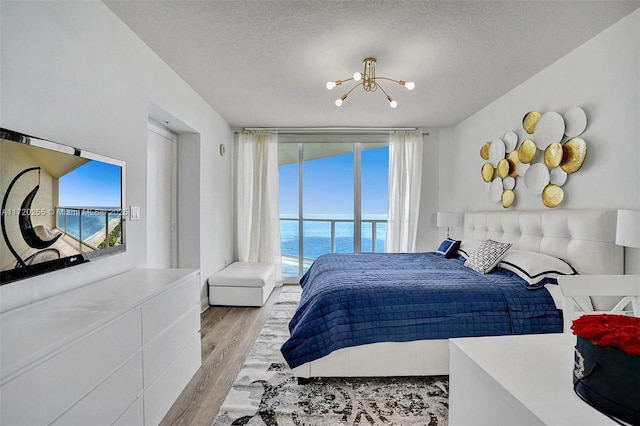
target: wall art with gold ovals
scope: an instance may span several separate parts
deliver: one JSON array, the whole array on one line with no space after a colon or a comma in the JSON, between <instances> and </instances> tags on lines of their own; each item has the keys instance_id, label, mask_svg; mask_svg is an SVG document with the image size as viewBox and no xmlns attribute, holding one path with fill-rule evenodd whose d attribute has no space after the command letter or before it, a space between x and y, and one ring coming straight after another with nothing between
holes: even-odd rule
<instances>
[{"instance_id":1,"label":"wall art with gold ovals","mask_svg":"<svg viewBox=\"0 0 640 426\"><path fill-rule=\"evenodd\" d=\"M523 118L523 127L526 133L534 135L522 143L518 151L520 162L529 164L523 174L526 187L535 194L540 194L543 204L549 208L554 208L559 206L565 198L565 191L562 187L566 183L568 175L575 173L581 169L587 156L587 144L580 136L587 127L587 115L581 107L572 107L562 115L556 112L533 113L529 111Z\"/></svg>"},{"instance_id":2,"label":"wall art with gold ovals","mask_svg":"<svg viewBox=\"0 0 640 426\"><path fill-rule=\"evenodd\" d=\"M545 206L550 208L554 208L561 204L561 203L564 198L564 192L562 188L556 185L552 184L548 184L542 192L542 201Z\"/></svg>"},{"instance_id":3,"label":"wall art with gold ovals","mask_svg":"<svg viewBox=\"0 0 640 426\"><path fill-rule=\"evenodd\" d=\"M483 144L480 149L480 157L485 161L481 171L482 179L492 201L501 203L504 208L512 207L516 199L515 187L518 177L524 180L526 190L540 196L543 204L549 208L558 207L565 198L565 191L562 187L567 182L568 176L577 172L583 167L588 151L586 141L579 137L587 127L587 115L581 107L572 107L563 114L552 111L548 112L528 111L522 119L522 128L526 134L523 141L518 145L518 134L513 131L506 131L501 138L497 138Z\"/></svg>"},{"instance_id":4,"label":"wall art with gold ovals","mask_svg":"<svg viewBox=\"0 0 640 426\"><path fill-rule=\"evenodd\" d=\"M496 168L496 175L502 179L506 178L509 174L510 168L509 162L505 157L498 162L498 166Z\"/></svg>"},{"instance_id":5,"label":"wall art with gold ovals","mask_svg":"<svg viewBox=\"0 0 640 426\"><path fill-rule=\"evenodd\" d=\"M480 155L483 160L489 160L489 150L491 143L492 142L487 142L481 147L480 151Z\"/></svg>"},{"instance_id":6,"label":"wall art with gold ovals","mask_svg":"<svg viewBox=\"0 0 640 426\"><path fill-rule=\"evenodd\" d=\"M502 204L504 208L510 208L513 203L515 199L515 194L512 190L506 189L502 192L502 199L501 197Z\"/></svg>"},{"instance_id":7,"label":"wall art with gold ovals","mask_svg":"<svg viewBox=\"0 0 640 426\"><path fill-rule=\"evenodd\" d=\"M529 164L534 161L537 155L537 147L535 143L532 139L525 139L518 150L518 158L521 163Z\"/></svg>"},{"instance_id":8,"label":"wall art with gold ovals","mask_svg":"<svg viewBox=\"0 0 640 426\"><path fill-rule=\"evenodd\" d=\"M480 149L480 157L486 162L482 165L481 172L482 179L485 184L485 190L489 194L492 201L502 203L503 207L507 208L511 206L515 199L515 193L513 190L515 186L515 177L518 176L518 152L516 149L518 141L518 135L513 131L506 131L502 138L496 138L483 144Z\"/></svg>"},{"instance_id":9,"label":"wall art with gold ovals","mask_svg":"<svg viewBox=\"0 0 640 426\"><path fill-rule=\"evenodd\" d=\"M549 145L544 151L544 163L548 168L553 169L559 166L563 158L563 148L561 144L556 142Z\"/></svg>"},{"instance_id":10,"label":"wall art with gold ovals","mask_svg":"<svg viewBox=\"0 0 640 426\"><path fill-rule=\"evenodd\" d=\"M489 149L489 162L495 167L497 167L500 161L505 158L506 148L503 139L494 139L491 143Z\"/></svg>"},{"instance_id":11,"label":"wall art with gold ovals","mask_svg":"<svg viewBox=\"0 0 640 426\"><path fill-rule=\"evenodd\" d=\"M581 169L587 156L587 147L586 143L582 138L574 137L566 142L562 147L563 154L562 159L559 165L561 169L565 171L568 175L574 173Z\"/></svg>"},{"instance_id":12,"label":"wall art with gold ovals","mask_svg":"<svg viewBox=\"0 0 640 426\"><path fill-rule=\"evenodd\" d=\"M565 123L563 118L558 112L546 112L541 116L536 125L533 138L538 148L542 150L546 149L551 143L559 143L561 142L565 132Z\"/></svg>"},{"instance_id":13,"label":"wall art with gold ovals","mask_svg":"<svg viewBox=\"0 0 640 426\"><path fill-rule=\"evenodd\" d=\"M484 182L490 182L493 180L494 172L494 167L489 163L485 163L482 168L481 170L481 174Z\"/></svg>"},{"instance_id":14,"label":"wall art with gold ovals","mask_svg":"<svg viewBox=\"0 0 640 426\"><path fill-rule=\"evenodd\" d=\"M535 111L531 111L524 115L522 122L522 125L527 134L533 134L537 123L541 116L540 112Z\"/></svg>"},{"instance_id":15,"label":"wall art with gold ovals","mask_svg":"<svg viewBox=\"0 0 640 426\"><path fill-rule=\"evenodd\" d=\"M507 155L506 160L508 161L509 165L509 176L513 178L517 177L518 175L518 169L517 169L519 162L519 155L518 151L514 150Z\"/></svg>"}]
</instances>

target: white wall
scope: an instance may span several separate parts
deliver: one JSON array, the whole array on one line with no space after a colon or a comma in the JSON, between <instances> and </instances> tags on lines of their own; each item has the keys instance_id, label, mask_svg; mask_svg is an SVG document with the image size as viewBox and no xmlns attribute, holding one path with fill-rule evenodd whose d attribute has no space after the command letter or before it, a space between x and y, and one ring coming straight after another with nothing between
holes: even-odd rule
<instances>
[{"instance_id":1,"label":"white wall","mask_svg":"<svg viewBox=\"0 0 640 426\"><path fill-rule=\"evenodd\" d=\"M483 162L479 154L480 147L487 141L501 137L509 130L514 130L522 141L526 134L521 125L522 117L530 110L564 112L575 106L583 107L588 117L588 127L582 136L588 144L588 155L583 168L569 177L564 187L565 199L559 208L585 209L592 208L629 209L640 210L640 10L637 10L459 124L450 131L440 131L441 168L439 186L440 209L445 211L502 210L501 204L492 202L479 173ZM527 191L522 178L518 178L516 186L516 202L511 210L545 210L540 197ZM627 253L627 272L640 270L639 250L629 249Z\"/></svg>"},{"instance_id":2,"label":"white wall","mask_svg":"<svg viewBox=\"0 0 640 426\"><path fill-rule=\"evenodd\" d=\"M41 2L1 1L0 6L1 31L0 106L0 126L124 160L127 164L126 205L142 206L142 221L127 223L127 249L126 253L0 287L0 311L5 311L134 268L145 267L147 257L145 212L152 206L146 206L146 130L150 104L159 107L195 132L199 141L199 152L187 161L198 161L200 188L190 204L199 210L194 216L200 221L183 230L187 235L197 228L199 249L192 252L200 258L190 260L201 269L202 299L206 300L206 279L212 273L222 268L233 253L233 230L231 176L233 154L222 157L218 154L218 144L225 143L232 150L232 132L228 124L135 35L101 2L45 1Z\"/></svg>"}]
</instances>

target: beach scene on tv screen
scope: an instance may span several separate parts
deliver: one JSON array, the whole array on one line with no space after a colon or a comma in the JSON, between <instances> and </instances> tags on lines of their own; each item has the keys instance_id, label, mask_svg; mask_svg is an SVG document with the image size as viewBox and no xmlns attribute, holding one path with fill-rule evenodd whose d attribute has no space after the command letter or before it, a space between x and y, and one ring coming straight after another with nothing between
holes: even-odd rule
<instances>
[{"instance_id":1,"label":"beach scene on tv screen","mask_svg":"<svg viewBox=\"0 0 640 426\"><path fill-rule=\"evenodd\" d=\"M122 171L120 166L25 144L2 140L0 144L1 159L0 164L0 190L3 198L2 213L2 239L0 243L0 272L11 271L23 268L27 270L35 265L76 257L90 257L101 250L123 244L122 185Z\"/></svg>"}]
</instances>

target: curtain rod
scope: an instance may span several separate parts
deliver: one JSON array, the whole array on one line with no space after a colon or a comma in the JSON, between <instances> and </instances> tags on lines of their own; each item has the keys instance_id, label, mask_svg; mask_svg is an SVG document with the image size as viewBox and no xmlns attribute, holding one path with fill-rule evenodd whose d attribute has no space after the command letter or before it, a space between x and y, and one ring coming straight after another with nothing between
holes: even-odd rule
<instances>
[{"instance_id":1,"label":"curtain rod","mask_svg":"<svg viewBox=\"0 0 640 426\"><path fill-rule=\"evenodd\" d=\"M311 134L326 133L359 134L384 134L395 131L408 131L421 130L418 128L413 127L391 128L361 127L245 127L247 128L234 129L235 134L245 131L273 131L284 134ZM429 135L427 131L422 131L423 135Z\"/></svg>"}]
</instances>

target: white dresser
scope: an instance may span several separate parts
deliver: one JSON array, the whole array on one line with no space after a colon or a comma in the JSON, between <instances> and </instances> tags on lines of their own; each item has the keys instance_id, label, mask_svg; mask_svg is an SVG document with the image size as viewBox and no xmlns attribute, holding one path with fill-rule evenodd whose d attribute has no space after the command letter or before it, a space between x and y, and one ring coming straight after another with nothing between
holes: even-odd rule
<instances>
[{"instance_id":1,"label":"white dresser","mask_svg":"<svg viewBox=\"0 0 640 426\"><path fill-rule=\"evenodd\" d=\"M550 425L601 426L615 424L612 420L580 399L573 390L572 378L576 337L568 333L558 334L545 334L462 338L450 339L450 376L449 425L500 426Z\"/></svg>"},{"instance_id":2,"label":"white dresser","mask_svg":"<svg viewBox=\"0 0 640 426\"><path fill-rule=\"evenodd\" d=\"M0 315L0 425L42 425L46 424L87 425L117 424L128 425L154 425L159 423L201 364L200 331L199 271L190 269L151 269L131 271Z\"/></svg>"}]
</instances>

